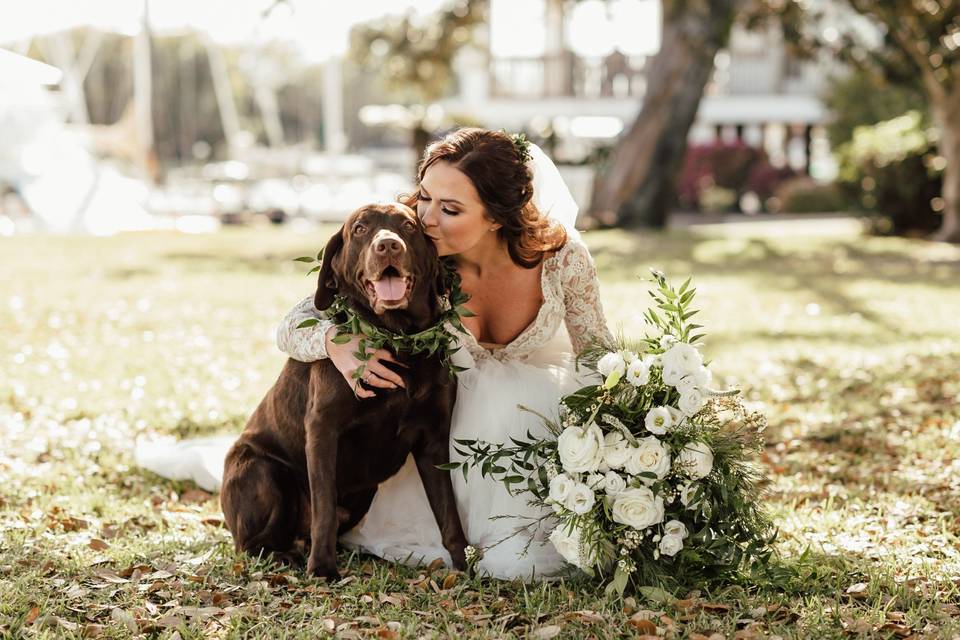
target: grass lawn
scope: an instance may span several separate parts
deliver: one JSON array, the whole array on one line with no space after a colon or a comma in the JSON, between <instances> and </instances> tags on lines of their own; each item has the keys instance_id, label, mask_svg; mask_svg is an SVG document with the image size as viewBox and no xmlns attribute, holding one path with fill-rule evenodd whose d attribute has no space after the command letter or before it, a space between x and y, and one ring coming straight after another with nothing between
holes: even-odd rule
<instances>
[{"instance_id":1,"label":"grass lawn","mask_svg":"<svg viewBox=\"0 0 960 640\"><path fill-rule=\"evenodd\" d=\"M848 230L826 235L817 223L787 227L707 228L664 235L593 232L586 236L600 270L608 320L629 335L641 331L648 267L657 266L677 281L692 273L708 338L705 350L719 383L738 386L769 415L768 444L763 459L772 475L770 506L781 529L779 551L797 578L783 588L739 586L677 594L679 599L607 601L581 580L535 585L472 579L440 567L408 568L346 552L340 557L344 580L332 586L234 553L215 498L187 484L166 481L132 466L133 439L140 434L196 435L238 431L284 363L272 340L275 323L315 284L291 258L317 251L332 229L297 233L289 229L230 229L209 237L153 233L108 238L0 237L0 637L322 637L589 637L736 638L960 637L960 248L900 239L861 238Z\"/></svg>"}]
</instances>

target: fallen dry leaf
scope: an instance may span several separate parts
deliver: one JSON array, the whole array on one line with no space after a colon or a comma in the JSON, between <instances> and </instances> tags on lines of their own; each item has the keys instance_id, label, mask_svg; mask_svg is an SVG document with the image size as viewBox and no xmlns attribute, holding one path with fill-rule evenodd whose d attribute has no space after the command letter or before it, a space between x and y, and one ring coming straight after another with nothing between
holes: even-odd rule
<instances>
[{"instance_id":1,"label":"fallen dry leaf","mask_svg":"<svg viewBox=\"0 0 960 640\"><path fill-rule=\"evenodd\" d=\"M444 579L442 585L443 590L447 590L451 588L457 584L458 579L458 575L455 573L449 573Z\"/></svg>"},{"instance_id":2,"label":"fallen dry leaf","mask_svg":"<svg viewBox=\"0 0 960 640\"><path fill-rule=\"evenodd\" d=\"M28 612L25 618L25 624L28 625L33 624L39 615L40 611L39 606L33 606Z\"/></svg>"},{"instance_id":3,"label":"fallen dry leaf","mask_svg":"<svg viewBox=\"0 0 960 640\"><path fill-rule=\"evenodd\" d=\"M530 637L539 640L549 640L559 635L562 629L559 625L548 625L531 630Z\"/></svg>"},{"instance_id":4,"label":"fallen dry leaf","mask_svg":"<svg viewBox=\"0 0 960 640\"><path fill-rule=\"evenodd\" d=\"M731 609L731 605L719 603L710 603L704 602L699 605L701 609L705 611L714 613L727 612Z\"/></svg>"},{"instance_id":5,"label":"fallen dry leaf","mask_svg":"<svg viewBox=\"0 0 960 640\"><path fill-rule=\"evenodd\" d=\"M853 599L863 599L867 597L868 584L863 582L859 583L856 583L852 585L846 590L846 594L850 595Z\"/></svg>"},{"instance_id":6,"label":"fallen dry leaf","mask_svg":"<svg viewBox=\"0 0 960 640\"><path fill-rule=\"evenodd\" d=\"M632 616L626 623L642 634L647 634L649 635L656 634L657 630L656 624L651 620L644 618L639 618L636 616Z\"/></svg>"},{"instance_id":7,"label":"fallen dry leaf","mask_svg":"<svg viewBox=\"0 0 960 640\"><path fill-rule=\"evenodd\" d=\"M88 542L88 547L96 551L102 551L108 549L110 545L103 540L97 538L93 538Z\"/></svg>"},{"instance_id":8,"label":"fallen dry leaf","mask_svg":"<svg viewBox=\"0 0 960 640\"><path fill-rule=\"evenodd\" d=\"M190 489L179 495L179 502L183 504L204 504L212 498L212 494L199 489Z\"/></svg>"},{"instance_id":9,"label":"fallen dry leaf","mask_svg":"<svg viewBox=\"0 0 960 640\"><path fill-rule=\"evenodd\" d=\"M116 622L124 626L133 633L138 633L138 625L135 618L129 613L119 608L114 608L111 612L110 617Z\"/></svg>"}]
</instances>

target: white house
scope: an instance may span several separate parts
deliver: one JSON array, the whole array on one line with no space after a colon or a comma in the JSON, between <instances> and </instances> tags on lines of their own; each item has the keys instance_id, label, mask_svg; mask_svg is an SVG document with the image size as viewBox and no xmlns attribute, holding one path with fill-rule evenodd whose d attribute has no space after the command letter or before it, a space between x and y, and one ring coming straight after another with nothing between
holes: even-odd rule
<instances>
[{"instance_id":1,"label":"white house","mask_svg":"<svg viewBox=\"0 0 960 640\"><path fill-rule=\"evenodd\" d=\"M617 136L639 113L645 88L644 68L660 45L660 0L590 0L574 3L557 0L491 0L491 17L486 35L474 48L462 52L457 62L458 92L441 103L448 113L468 115L489 127L538 131L551 127L560 140L556 154L560 160L580 157L592 143ZM717 55L715 71L690 134L691 142L739 138L752 145L763 145L775 165L789 164L819 178L830 178L834 170L823 128L828 115L819 97L828 72L823 63L802 62L788 55L778 28L752 32L735 28L729 49Z\"/></svg>"}]
</instances>

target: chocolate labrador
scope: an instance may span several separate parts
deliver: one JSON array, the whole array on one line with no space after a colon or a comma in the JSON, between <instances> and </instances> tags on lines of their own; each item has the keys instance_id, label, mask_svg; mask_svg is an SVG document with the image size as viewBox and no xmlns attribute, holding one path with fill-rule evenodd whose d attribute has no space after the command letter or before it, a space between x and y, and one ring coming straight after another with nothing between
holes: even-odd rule
<instances>
[{"instance_id":1,"label":"chocolate labrador","mask_svg":"<svg viewBox=\"0 0 960 640\"><path fill-rule=\"evenodd\" d=\"M436 468L449 461L448 442L456 385L438 355L395 354L403 367L395 367L406 388L377 389L377 397L359 400L329 358L308 364L289 359L279 378L252 415L241 436L226 456L221 499L225 520L238 549L254 555L270 551L282 561L296 561L295 541L310 538L307 573L329 579L339 578L336 562L336 537L357 525L367 511L380 483L397 473L412 452L428 499L455 568L465 569L465 540L448 471ZM350 215L340 231L331 238L324 251L315 300L317 309L328 309L337 293L345 296L355 311L367 322L394 332L412 333L431 327L442 314L437 300L443 286L436 249L425 236L415 212L400 203L364 206Z\"/></svg>"}]
</instances>

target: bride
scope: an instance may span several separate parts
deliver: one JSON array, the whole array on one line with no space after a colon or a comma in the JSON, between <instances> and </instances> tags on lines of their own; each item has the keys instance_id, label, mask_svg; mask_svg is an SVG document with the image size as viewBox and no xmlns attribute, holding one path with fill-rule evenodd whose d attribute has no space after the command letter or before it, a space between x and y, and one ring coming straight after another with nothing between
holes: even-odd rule
<instances>
[{"instance_id":1,"label":"bride","mask_svg":"<svg viewBox=\"0 0 960 640\"><path fill-rule=\"evenodd\" d=\"M575 354L595 340L612 343L600 302L596 269L573 225L578 209L552 161L536 146L501 132L465 127L428 146L418 172L418 187L407 203L417 211L440 256L453 256L468 301L465 305L475 316L462 318L467 331L453 362L470 368L460 374L451 431L451 460L458 460L453 439L481 439L492 443L544 432L540 418L518 408L520 404L547 415L555 414L560 398L587 382L574 365ZM467 541L482 554L476 566L480 573L501 578L549 576L561 570L565 563L547 539L547 531L534 525L545 514L474 469L465 478L458 472L451 476ZM440 558L450 564L414 464L410 458L398 474L381 485L366 517L340 541L386 559L418 564ZM343 345L331 342L337 329L313 306L313 294L289 312L278 329L278 348L303 363L329 357L361 399L376 396L376 390L402 386L402 379L381 363L394 357L386 350L376 351L364 370L365 389L351 375L362 364L356 357L358 336ZM200 463L189 462L182 448L165 452L138 447L138 463L166 476L205 479L208 486L218 485L225 447L207 441ZM309 317L322 320L311 328L296 328ZM180 468L170 469L174 459Z\"/></svg>"}]
</instances>

